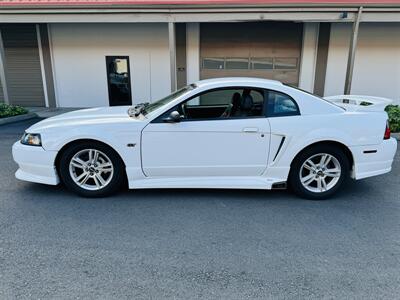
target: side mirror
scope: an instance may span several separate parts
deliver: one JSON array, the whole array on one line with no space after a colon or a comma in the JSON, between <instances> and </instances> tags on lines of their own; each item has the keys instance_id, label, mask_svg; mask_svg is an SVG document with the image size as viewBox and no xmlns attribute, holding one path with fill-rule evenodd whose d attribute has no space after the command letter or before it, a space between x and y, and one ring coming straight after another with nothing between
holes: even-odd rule
<instances>
[{"instance_id":1,"label":"side mirror","mask_svg":"<svg viewBox=\"0 0 400 300\"><path fill-rule=\"evenodd\" d=\"M168 117L163 119L164 122L169 123L176 123L181 121L181 116L179 112L177 111L172 111Z\"/></svg>"}]
</instances>

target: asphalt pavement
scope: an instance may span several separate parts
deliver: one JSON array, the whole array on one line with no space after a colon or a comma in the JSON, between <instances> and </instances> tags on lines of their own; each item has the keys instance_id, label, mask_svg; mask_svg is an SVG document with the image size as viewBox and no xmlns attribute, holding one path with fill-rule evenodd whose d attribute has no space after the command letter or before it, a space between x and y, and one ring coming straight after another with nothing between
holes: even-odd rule
<instances>
[{"instance_id":1,"label":"asphalt pavement","mask_svg":"<svg viewBox=\"0 0 400 300\"><path fill-rule=\"evenodd\" d=\"M12 160L11 147L33 120L0 127L0 299L322 299L398 299L400 294L400 154L396 156L393 171L389 174L350 183L333 199L319 202L303 200L286 191L209 190L158 190L124 191L113 197L101 199L87 199L78 197L60 186L49 186L18 181L14 176L17 166Z\"/></svg>"}]
</instances>

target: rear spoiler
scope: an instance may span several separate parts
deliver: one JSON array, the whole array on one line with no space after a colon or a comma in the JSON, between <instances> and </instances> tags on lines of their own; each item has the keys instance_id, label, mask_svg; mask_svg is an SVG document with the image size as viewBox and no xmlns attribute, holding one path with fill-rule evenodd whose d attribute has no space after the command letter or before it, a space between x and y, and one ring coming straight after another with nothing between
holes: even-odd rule
<instances>
[{"instance_id":1,"label":"rear spoiler","mask_svg":"<svg viewBox=\"0 0 400 300\"><path fill-rule=\"evenodd\" d=\"M380 97L357 95L337 95L335 96L324 97L324 99L330 102L343 108L348 111L384 111L385 107L391 104L393 100L385 98Z\"/></svg>"}]
</instances>

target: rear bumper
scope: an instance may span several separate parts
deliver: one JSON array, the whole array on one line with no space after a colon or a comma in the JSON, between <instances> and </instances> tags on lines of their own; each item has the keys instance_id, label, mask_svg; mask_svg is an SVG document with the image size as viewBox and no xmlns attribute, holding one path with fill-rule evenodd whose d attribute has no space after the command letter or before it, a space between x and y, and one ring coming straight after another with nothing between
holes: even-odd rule
<instances>
[{"instance_id":1,"label":"rear bumper","mask_svg":"<svg viewBox=\"0 0 400 300\"><path fill-rule=\"evenodd\" d=\"M354 176L357 180L390 172L391 170L394 157L397 150L397 141L393 138L387 139L389 140L384 140L381 144L377 145L369 146L364 146L350 147L354 157ZM371 153L365 153L365 151L369 152Z\"/></svg>"},{"instance_id":2,"label":"rear bumper","mask_svg":"<svg viewBox=\"0 0 400 300\"><path fill-rule=\"evenodd\" d=\"M30 146L24 145L17 141L12 148L12 152L14 161L18 164L19 168L15 174L16 178L21 180L38 183L53 185L57 185L59 182L59 178L56 171L54 163L57 153L56 151L47 151L40 147Z\"/></svg>"}]
</instances>

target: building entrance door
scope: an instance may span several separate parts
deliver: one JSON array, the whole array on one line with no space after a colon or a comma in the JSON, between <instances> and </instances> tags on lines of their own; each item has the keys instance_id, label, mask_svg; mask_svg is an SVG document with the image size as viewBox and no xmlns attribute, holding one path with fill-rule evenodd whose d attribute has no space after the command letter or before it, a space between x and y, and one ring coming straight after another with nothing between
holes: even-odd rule
<instances>
[{"instance_id":1,"label":"building entrance door","mask_svg":"<svg viewBox=\"0 0 400 300\"><path fill-rule=\"evenodd\" d=\"M106 56L107 76L108 82L108 86L109 102L110 106L127 105L132 105L131 89L131 85L129 63L129 56Z\"/></svg>"}]
</instances>

